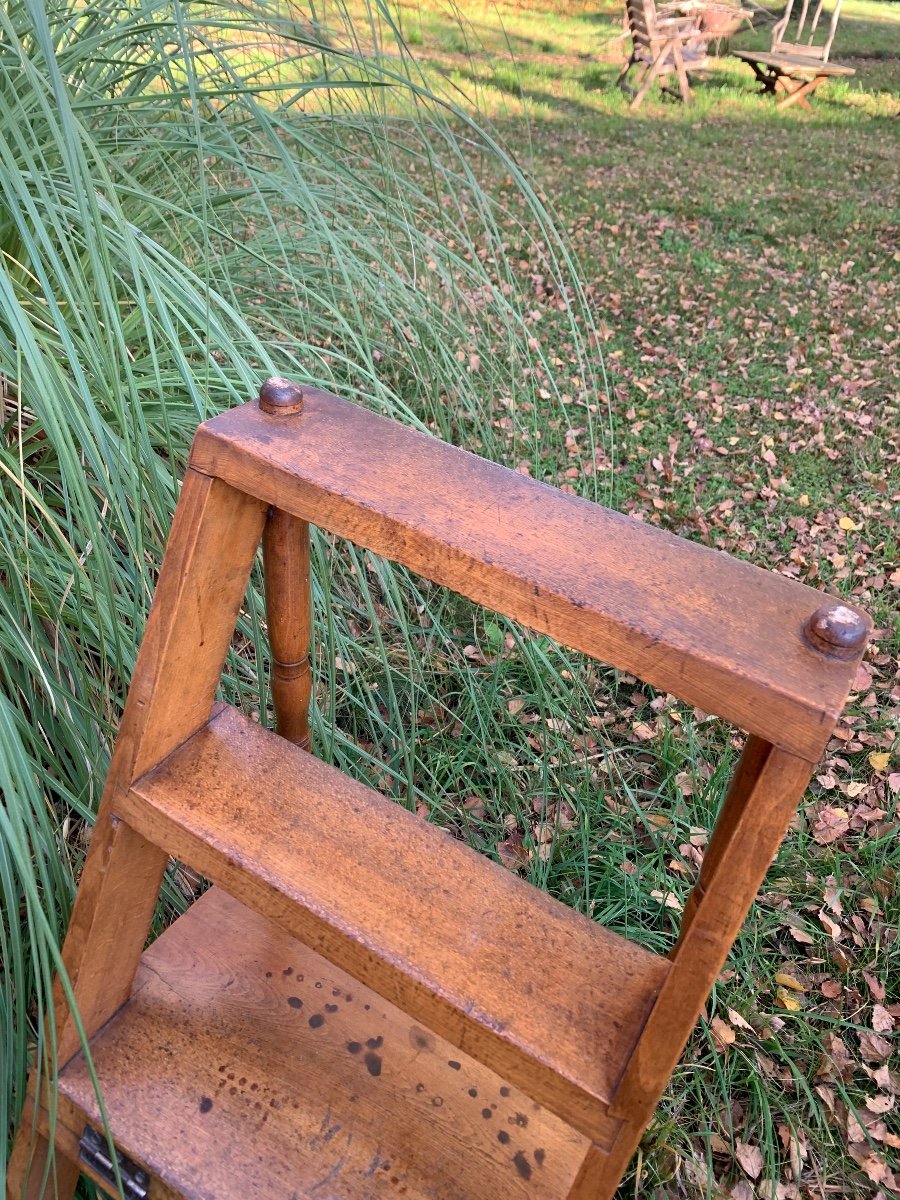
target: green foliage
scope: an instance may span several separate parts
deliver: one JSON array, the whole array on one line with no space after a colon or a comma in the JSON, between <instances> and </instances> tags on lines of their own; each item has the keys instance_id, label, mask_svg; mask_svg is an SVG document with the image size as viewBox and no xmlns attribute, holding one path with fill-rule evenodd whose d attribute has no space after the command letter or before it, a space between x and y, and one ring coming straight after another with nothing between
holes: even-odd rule
<instances>
[{"instance_id":1,"label":"green foliage","mask_svg":"<svg viewBox=\"0 0 900 1200\"><path fill-rule=\"evenodd\" d=\"M530 335L527 281L507 248L511 228L529 242L531 259L561 299L554 318L567 347L566 368L594 390L594 365L583 349L590 325L566 248L526 179L489 134L430 95L386 10L374 3L356 23L338 8L327 25L287 14L285 5L139 3L14 0L0 12L0 383L0 752L0 1167L23 1097L26 1064L36 1046L43 1070L54 1066L42 1032L50 1004L49 984L143 625L192 430L207 414L249 398L271 370L329 387L498 457L536 450L547 411L564 413L554 369ZM389 779L412 781L412 735L402 730L415 689L394 687L391 654L372 619L363 654L347 647L352 623L375 616L375 583L362 568L349 595L353 552L319 546L318 622L325 717L350 714L319 739L344 763L383 762L371 730L363 750L354 742L367 686L345 690L335 675L335 654L369 656L388 698ZM248 705L259 705L252 649L229 664L224 691ZM506 213L478 181L483 160L497 163L508 182ZM259 644L261 614L254 592L243 618L243 645ZM377 590L395 596L393 575L380 567ZM170 906L185 902L171 879L165 889Z\"/></svg>"}]
</instances>

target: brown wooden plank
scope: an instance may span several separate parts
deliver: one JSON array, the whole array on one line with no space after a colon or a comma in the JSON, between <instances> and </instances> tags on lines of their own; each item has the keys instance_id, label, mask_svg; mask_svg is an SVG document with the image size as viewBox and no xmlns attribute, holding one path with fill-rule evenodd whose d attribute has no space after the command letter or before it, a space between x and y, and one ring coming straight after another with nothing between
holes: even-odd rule
<instances>
[{"instance_id":1,"label":"brown wooden plank","mask_svg":"<svg viewBox=\"0 0 900 1200\"><path fill-rule=\"evenodd\" d=\"M252 404L227 412L199 429L192 454L194 465L278 507L370 548L564 643L633 673L784 748L814 760L820 754L846 697L856 667L811 649L801 631L822 600L821 592L671 535L488 462L322 392L307 389L303 414L289 418L268 416Z\"/></svg>"},{"instance_id":2,"label":"brown wooden plank","mask_svg":"<svg viewBox=\"0 0 900 1200\"><path fill-rule=\"evenodd\" d=\"M145 953L131 1001L93 1040L92 1053L119 1148L155 1175L150 1200L181 1196L194 1200L397 1200L562 1200L585 1152L586 1140L504 1081L218 889L211 890ZM80 1055L67 1066L61 1081L64 1120L74 1144L85 1119L100 1123L89 1075Z\"/></svg>"},{"instance_id":3,"label":"brown wooden plank","mask_svg":"<svg viewBox=\"0 0 900 1200\"><path fill-rule=\"evenodd\" d=\"M152 773L139 780L116 808L121 816L146 836L158 837L169 850L462 1049L487 1064L598 1141L608 1139L617 1129L605 1116L607 1106L656 993L670 970L668 962L603 929L388 799L271 734L225 705L212 722Z\"/></svg>"},{"instance_id":4,"label":"brown wooden plank","mask_svg":"<svg viewBox=\"0 0 900 1200\"><path fill-rule=\"evenodd\" d=\"M811 76L834 77L852 76L856 73L854 68L831 62L811 61L800 56L761 51L732 51L733 56L750 63L760 63L791 77L807 77Z\"/></svg>"}]
</instances>

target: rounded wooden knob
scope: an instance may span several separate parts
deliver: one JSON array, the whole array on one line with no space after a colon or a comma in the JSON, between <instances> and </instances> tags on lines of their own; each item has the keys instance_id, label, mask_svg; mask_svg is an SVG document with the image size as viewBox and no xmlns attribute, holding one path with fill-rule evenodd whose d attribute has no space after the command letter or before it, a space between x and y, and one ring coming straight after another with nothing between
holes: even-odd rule
<instances>
[{"instance_id":1,"label":"rounded wooden knob","mask_svg":"<svg viewBox=\"0 0 900 1200\"><path fill-rule=\"evenodd\" d=\"M849 659L855 657L864 644L869 631L869 623L863 614L855 609L836 601L822 606L810 617L803 630L809 642L817 649L832 656Z\"/></svg>"},{"instance_id":2,"label":"rounded wooden knob","mask_svg":"<svg viewBox=\"0 0 900 1200\"><path fill-rule=\"evenodd\" d=\"M288 379L278 376L271 376L263 384L259 393L259 406L262 411L274 415L290 415L300 413L303 407L303 390L299 385Z\"/></svg>"}]
</instances>

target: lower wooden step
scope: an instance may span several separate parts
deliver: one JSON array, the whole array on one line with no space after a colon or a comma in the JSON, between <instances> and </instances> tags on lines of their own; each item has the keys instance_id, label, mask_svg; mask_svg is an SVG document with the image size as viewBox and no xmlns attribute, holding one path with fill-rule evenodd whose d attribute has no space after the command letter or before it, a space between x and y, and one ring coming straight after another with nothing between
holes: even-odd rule
<instances>
[{"instance_id":1,"label":"lower wooden step","mask_svg":"<svg viewBox=\"0 0 900 1200\"><path fill-rule=\"evenodd\" d=\"M115 803L118 813L139 831L467 1053L487 1065L601 1145L610 1145L619 1127L606 1113L622 1072L670 966L669 962L602 928L386 798L224 706L209 723Z\"/></svg>"},{"instance_id":2,"label":"lower wooden step","mask_svg":"<svg viewBox=\"0 0 900 1200\"><path fill-rule=\"evenodd\" d=\"M132 998L92 1041L90 1048L118 1149L152 1175L148 1200L371 1200L382 1196L417 1200L547 1200L565 1196L588 1146L585 1139L511 1086L216 887L205 895L144 954ZM86 1122L100 1128L99 1111L86 1063L80 1055L61 1072L59 1144L74 1158Z\"/></svg>"}]
</instances>

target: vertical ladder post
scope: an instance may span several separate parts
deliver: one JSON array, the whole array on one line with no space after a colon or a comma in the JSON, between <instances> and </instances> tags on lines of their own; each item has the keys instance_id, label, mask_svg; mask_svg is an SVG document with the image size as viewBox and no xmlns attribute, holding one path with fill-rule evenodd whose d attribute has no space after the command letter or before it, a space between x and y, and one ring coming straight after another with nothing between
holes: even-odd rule
<instances>
[{"instance_id":1,"label":"vertical ladder post","mask_svg":"<svg viewBox=\"0 0 900 1200\"><path fill-rule=\"evenodd\" d=\"M311 615L309 526L307 522L276 508L270 508L263 534L263 555L268 633L272 656L271 686L277 733L303 749L310 750L309 714L312 686L310 655ZM286 417L300 415L303 405L302 388L288 380L273 376L262 385L259 397L260 410L273 416Z\"/></svg>"},{"instance_id":2,"label":"vertical ladder post","mask_svg":"<svg viewBox=\"0 0 900 1200\"><path fill-rule=\"evenodd\" d=\"M207 721L261 535L265 512L261 502L190 467L186 474L129 693L63 949L63 958L85 1036L90 1037L128 1000L140 956L146 941L168 858L168 851L141 836L113 813L114 801L134 780L161 761ZM24 1119L17 1134L6 1183L9 1200L39 1200L46 1161L53 1149L43 1134L33 1138L31 1123ZM58 978L54 987L54 1018L57 1030L56 1058L60 1068L81 1049L82 1041ZM70 1200L77 1181L78 1170L58 1149L54 1200Z\"/></svg>"}]
</instances>

